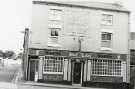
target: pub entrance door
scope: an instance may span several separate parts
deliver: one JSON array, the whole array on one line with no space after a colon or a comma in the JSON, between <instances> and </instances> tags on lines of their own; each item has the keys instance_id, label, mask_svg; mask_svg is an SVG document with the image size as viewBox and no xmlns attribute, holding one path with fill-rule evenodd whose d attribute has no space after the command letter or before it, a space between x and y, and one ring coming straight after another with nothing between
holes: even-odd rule
<instances>
[{"instance_id":1,"label":"pub entrance door","mask_svg":"<svg viewBox=\"0 0 135 89\"><path fill-rule=\"evenodd\" d=\"M73 83L74 84L81 84L82 82L82 67L83 67L81 62L74 62L73 69L73 76L72 77L73 81L72 79Z\"/></svg>"}]
</instances>

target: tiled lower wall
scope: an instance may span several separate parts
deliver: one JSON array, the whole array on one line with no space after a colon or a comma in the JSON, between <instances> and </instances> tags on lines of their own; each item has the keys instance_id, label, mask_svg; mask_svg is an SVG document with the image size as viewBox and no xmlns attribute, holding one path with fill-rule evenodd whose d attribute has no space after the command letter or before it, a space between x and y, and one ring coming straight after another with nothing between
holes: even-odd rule
<instances>
[{"instance_id":1,"label":"tiled lower wall","mask_svg":"<svg viewBox=\"0 0 135 89\"><path fill-rule=\"evenodd\" d=\"M43 80L54 81L62 81L63 79L63 75L55 74L43 74Z\"/></svg>"},{"instance_id":2,"label":"tiled lower wall","mask_svg":"<svg viewBox=\"0 0 135 89\"><path fill-rule=\"evenodd\" d=\"M94 82L107 82L118 83L122 83L123 81L123 77L117 77L113 76L115 77L111 76L91 76L91 81Z\"/></svg>"}]
</instances>

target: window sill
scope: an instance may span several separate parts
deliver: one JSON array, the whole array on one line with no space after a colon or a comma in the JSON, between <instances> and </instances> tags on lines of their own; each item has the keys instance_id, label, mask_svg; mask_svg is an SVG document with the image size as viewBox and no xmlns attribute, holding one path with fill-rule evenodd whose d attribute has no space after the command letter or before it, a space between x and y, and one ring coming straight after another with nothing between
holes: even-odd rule
<instances>
[{"instance_id":1,"label":"window sill","mask_svg":"<svg viewBox=\"0 0 135 89\"><path fill-rule=\"evenodd\" d=\"M59 31L62 27L62 25L58 25L50 24L48 26L51 30L51 28L55 29L59 29Z\"/></svg>"},{"instance_id":2,"label":"window sill","mask_svg":"<svg viewBox=\"0 0 135 89\"><path fill-rule=\"evenodd\" d=\"M58 74L62 75L64 73L62 72L43 72L43 74Z\"/></svg>"},{"instance_id":3,"label":"window sill","mask_svg":"<svg viewBox=\"0 0 135 89\"><path fill-rule=\"evenodd\" d=\"M112 29L101 29L101 32L113 33L114 30Z\"/></svg>"},{"instance_id":4,"label":"window sill","mask_svg":"<svg viewBox=\"0 0 135 89\"><path fill-rule=\"evenodd\" d=\"M49 19L47 20L52 21L56 21L60 22L63 21L59 18L55 17L49 17Z\"/></svg>"},{"instance_id":5,"label":"window sill","mask_svg":"<svg viewBox=\"0 0 135 89\"><path fill-rule=\"evenodd\" d=\"M48 47L60 47L62 46L56 43L48 43Z\"/></svg>"},{"instance_id":6,"label":"window sill","mask_svg":"<svg viewBox=\"0 0 135 89\"><path fill-rule=\"evenodd\" d=\"M52 36L49 38L53 39L54 38L58 39L58 36Z\"/></svg>"},{"instance_id":7,"label":"window sill","mask_svg":"<svg viewBox=\"0 0 135 89\"><path fill-rule=\"evenodd\" d=\"M122 77L122 75L108 75L96 74L92 74L92 76L104 76L108 77L106 76L111 77L111 76L114 77Z\"/></svg>"},{"instance_id":8,"label":"window sill","mask_svg":"<svg viewBox=\"0 0 135 89\"><path fill-rule=\"evenodd\" d=\"M101 25L106 26L113 26L113 24L111 23L106 24L108 23L101 23Z\"/></svg>"},{"instance_id":9,"label":"window sill","mask_svg":"<svg viewBox=\"0 0 135 89\"><path fill-rule=\"evenodd\" d=\"M107 47L101 47L101 49L99 50L106 51L112 51L112 49Z\"/></svg>"}]
</instances>

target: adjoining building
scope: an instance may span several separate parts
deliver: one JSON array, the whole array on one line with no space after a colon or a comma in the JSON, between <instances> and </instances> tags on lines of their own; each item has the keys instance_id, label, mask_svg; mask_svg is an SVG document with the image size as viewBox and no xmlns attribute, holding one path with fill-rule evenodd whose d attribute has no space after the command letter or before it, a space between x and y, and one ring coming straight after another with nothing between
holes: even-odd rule
<instances>
[{"instance_id":1,"label":"adjoining building","mask_svg":"<svg viewBox=\"0 0 135 89\"><path fill-rule=\"evenodd\" d=\"M79 84L83 86L94 86L98 84L104 86L105 84L114 85L128 85L130 80L130 73L129 69L130 67L129 44L129 14L131 13L122 6L117 4L113 4L81 1L75 2L74 1L70 2L51 1L47 0L42 1L33 1L32 23L30 31L26 34L24 48L24 55L25 53L24 62L24 73L27 80L43 82L63 83L70 84Z\"/></svg>"},{"instance_id":2,"label":"adjoining building","mask_svg":"<svg viewBox=\"0 0 135 89\"><path fill-rule=\"evenodd\" d=\"M134 76L135 70L135 32L131 32L130 35L130 70L131 72L130 77L130 81L131 89L134 89L135 87L135 74Z\"/></svg>"},{"instance_id":3,"label":"adjoining building","mask_svg":"<svg viewBox=\"0 0 135 89\"><path fill-rule=\"evenodd\" d=\"M131 66L135 66L135 32L131 32L130 35L130 56L131 54L130 58L130 62Z\"/></svg>"}]
</instances>

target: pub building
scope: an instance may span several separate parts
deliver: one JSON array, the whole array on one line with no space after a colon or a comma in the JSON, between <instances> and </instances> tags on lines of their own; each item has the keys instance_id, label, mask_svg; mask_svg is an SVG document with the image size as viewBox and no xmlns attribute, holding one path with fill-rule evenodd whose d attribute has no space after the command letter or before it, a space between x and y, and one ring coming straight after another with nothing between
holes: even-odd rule
<instances>
[{"instance_id":1,"label":"pub building","mask_svg":"<svg viewBox=\"0 0 135 89\"><path fill-rule=\"evenodd\" d=\"M25 29L24 46L24 60L23 62L24 76L26 80L48 83L68 84L72 85L77 84L83 86L105 87L112 86L116 85L118 87L125 86L129 85L129 78L130 73L129 68L130 68L129 49L128 45L129 35L129 16L130 12L120 5L116 3L111 4L98 2L85 2L87 1L81 2L73 2L75 1L70 2L50 1L44 0L42 1L33 1L32 24L31 29Z\"/></svg>"}]
</instances>

